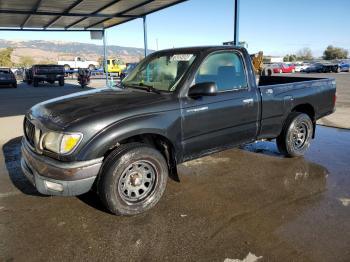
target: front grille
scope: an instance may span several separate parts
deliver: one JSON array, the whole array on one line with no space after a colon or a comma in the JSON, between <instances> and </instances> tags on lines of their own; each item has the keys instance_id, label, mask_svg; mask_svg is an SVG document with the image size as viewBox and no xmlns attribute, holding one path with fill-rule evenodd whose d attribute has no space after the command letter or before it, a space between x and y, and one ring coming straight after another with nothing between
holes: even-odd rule
<instances>
[{"instance_id":1,"label":"front grille","mask_svg":"<svg viewBox=\"0 0 350 262\"><path fill-rule=\"evenodd\" d=\"M33 124L26 118L25 117L24 124L24 133L26 138L30 145L33 145L31 146L35 147L35 128L34 124Z\"/></svg>"}]
</instances>

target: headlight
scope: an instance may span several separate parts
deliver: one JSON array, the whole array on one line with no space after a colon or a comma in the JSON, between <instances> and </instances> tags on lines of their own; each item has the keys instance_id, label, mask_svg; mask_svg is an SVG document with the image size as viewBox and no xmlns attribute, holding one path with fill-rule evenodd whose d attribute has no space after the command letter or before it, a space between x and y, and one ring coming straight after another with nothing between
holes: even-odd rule
<instances>
[{"instance_id":1,"label":"headlight","mask_svg":"<svg viewBox=\"0 0 350 262\"><path fill-rule=\"evenodd\" d=\"M82 134L76 133L72 133L68 134L53 132L49 132L45 134L44 133L43 142L43 148L56 153L61 154L67 154L71 152L76 148L80 141L82 137Z\"/></svg>"}]
</instances>

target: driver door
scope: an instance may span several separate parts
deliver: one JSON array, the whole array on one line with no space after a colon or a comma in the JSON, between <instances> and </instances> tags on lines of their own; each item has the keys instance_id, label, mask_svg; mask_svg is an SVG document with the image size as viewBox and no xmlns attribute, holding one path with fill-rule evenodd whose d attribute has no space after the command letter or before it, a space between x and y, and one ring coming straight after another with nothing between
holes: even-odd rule
<instances>
[{"instance_id":1,"label":"driver door","mask_svg":"<svg viewBox=\"0 0 350 262\"><path fill-rule=\"evenodd\" d=\"M219 149L248 142L255 140L257 132L257 125L259 110L259 98L256 89L249 87L244 63L240 54L234 51L225 51L211 54L206 58L200 66L195 76L194 84L205 82L215 82L219 92L214 96L204 96L197 98L186 97L182 98L181 109L182 116L183 138L182 142L185 160L191 159L209 152Z\"/></svg>"}]
</instances>

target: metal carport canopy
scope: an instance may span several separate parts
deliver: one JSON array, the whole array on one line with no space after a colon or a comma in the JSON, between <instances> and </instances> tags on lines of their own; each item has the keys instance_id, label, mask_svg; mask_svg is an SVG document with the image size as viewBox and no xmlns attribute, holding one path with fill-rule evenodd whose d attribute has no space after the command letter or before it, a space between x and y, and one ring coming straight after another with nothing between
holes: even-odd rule
<instances>
[{"instance_id":1,"label":"metal carport canopy","mask_svg":"<svg viewBox=\"0 0 350 262\"><path fill-rule=\"evenodd\" d=\"M119 25L137 18L143 18L145 57L147 54L147 36L146 15L189 0L89 0L0 0L0 31L45 31L49 32L68 31L104 31L108 28ZM233 0L235 5L234 16L234 45L239 45L239 40L238 34L239 30L239 10L240 0ZM105 33L103 33L104 53L104 60L106 60L106 50Z\"/></svg>"},{"instance_id":2,"label":"metal carport canopy","mask_svg":"<svg viewBox=\"0 0 350 262\"><path fill-rule=\"evenodd\" d=\"M149 14L182 2L187 1L181 0L88 0L0 0L0 30L21 30L25 31L28 30L33 31L37 30L56 31L80 31L103 30L130 21L134 19L143 17Z\"/></svg>"},{"instance_id":3,"label":"metal carport canopy","mask_svg":"<svg viewBox=\"0 0 350 262\"><path fill-rule=\"evenodd\" d=\"M147 54L147 36L146 15L188 0L89 0L0 0L0 31L44 31L48 32L71 31L103 31L103 39L105 72L107 72L107 60L106 48L105 29L130 21L137 18L143 18L144 38L144 47L145 57ZM108 74L106 74L106 82L108 85Z\"/></svg>"}]
</instances>

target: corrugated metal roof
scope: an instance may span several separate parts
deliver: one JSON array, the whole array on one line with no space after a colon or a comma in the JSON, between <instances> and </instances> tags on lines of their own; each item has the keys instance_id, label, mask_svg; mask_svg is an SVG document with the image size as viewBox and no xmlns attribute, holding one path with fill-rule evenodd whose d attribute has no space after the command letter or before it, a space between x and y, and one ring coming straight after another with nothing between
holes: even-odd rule
<instances>
[{"instance_id":1,"label":"corrugated metal roof","mask_svg":"<svg viewBox=\"0 0 350 262\"><path fill-rule=\"evenodd\" d=\"M187 1L181 0L89 0L0 0L0 29L13 29L18 30L29 29L56 30L60 29L65 30L100 30L115 26L160 10L173 5Z\"/></svg>"}]
</instances>

